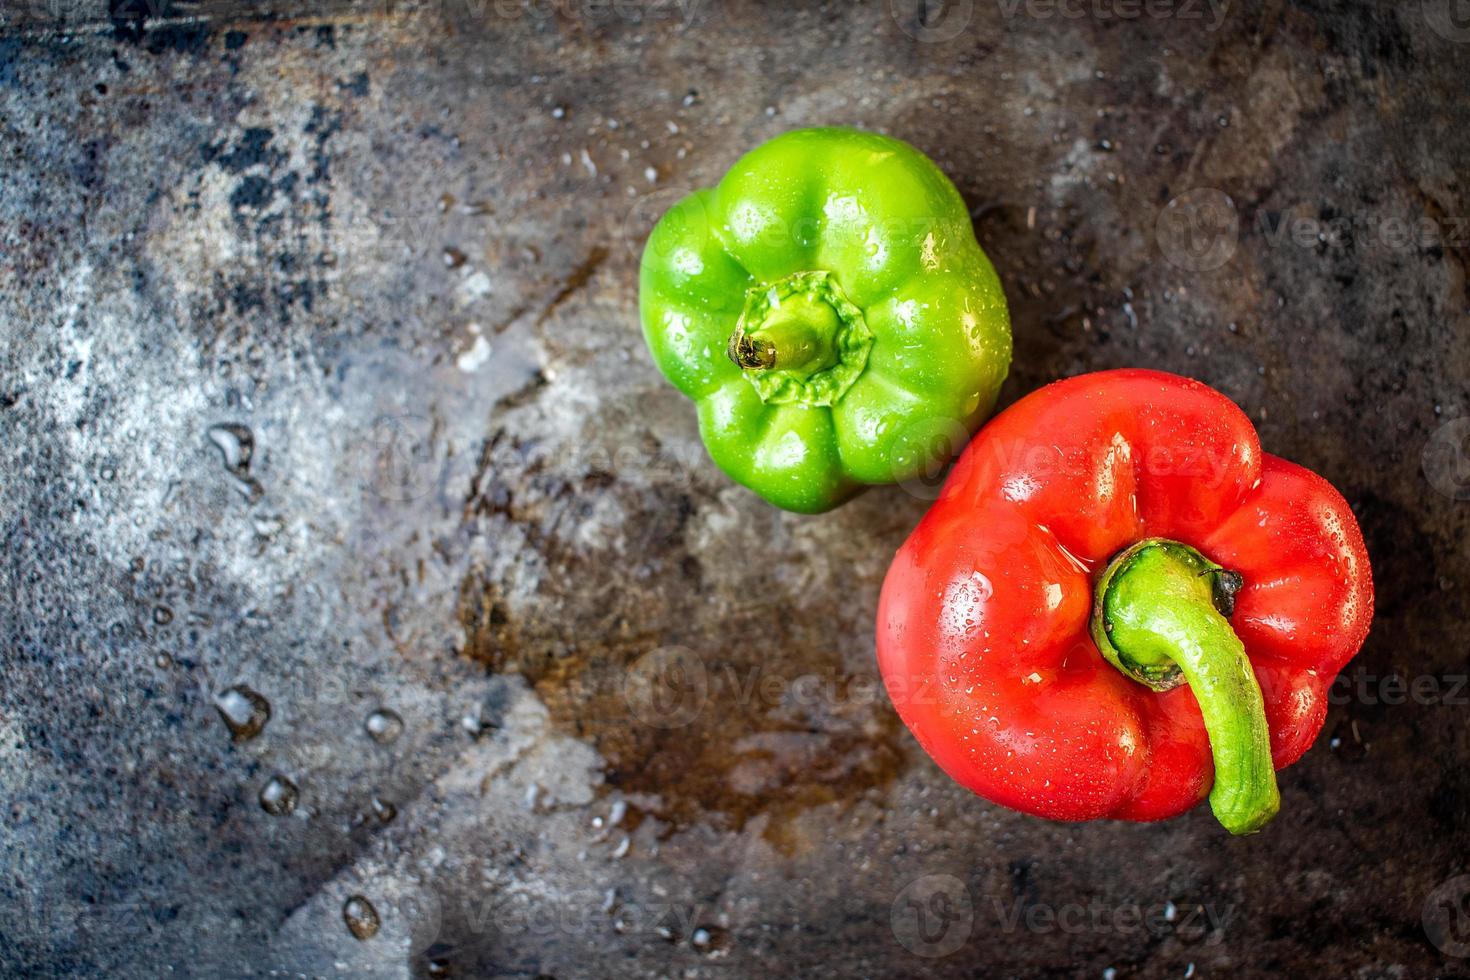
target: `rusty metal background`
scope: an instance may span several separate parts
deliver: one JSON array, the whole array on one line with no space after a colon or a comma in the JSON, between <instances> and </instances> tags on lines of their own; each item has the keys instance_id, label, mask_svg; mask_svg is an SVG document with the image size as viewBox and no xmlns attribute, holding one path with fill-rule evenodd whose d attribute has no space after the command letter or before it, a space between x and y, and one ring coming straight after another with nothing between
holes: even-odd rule
<instances>
[{"instance_id":1,"label":"rusty metal background","mask_svg":"<svg viewBox=\"0 0 1470 980\"><path fill-rule=\"evenodd\" d=\"M1466 289L1469 29L1449 0L1389 4L1001 0L801 6L688 0L267 3L10 0L0 12L0 629L0 969L29 977L556 977L1466 975L1470 787L1465 593L1470 584L1470 353ZM860 125L911 139L956 179L1013 301L1017 353L1006 401L1060 374L1139 364L1200 376L1241 403L1268 447L1330 477L1358 511L1376 565L1379 617L1311 753L1282 777L1283 815L1259 837L1227 840L1204 809L1162 826L1048 824L987 805L949 783L908 737L875 683L872 614L885 563L923 511L932 487L886 488L816 519L778 513L724 479L701 452L691 407L655 373L636 326L636 267L642 238L661 209L778 131L827 122Z\"/></svg>"}]
</instances>

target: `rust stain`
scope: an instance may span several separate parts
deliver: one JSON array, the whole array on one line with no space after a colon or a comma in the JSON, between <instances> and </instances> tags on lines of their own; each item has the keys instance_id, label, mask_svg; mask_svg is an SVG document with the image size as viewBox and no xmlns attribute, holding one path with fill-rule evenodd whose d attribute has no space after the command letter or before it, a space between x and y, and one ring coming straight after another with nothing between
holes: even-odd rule
<instances>
[{"instance_id":1,"label":"rust stain","mask_svg":"<svg viewBox=\"0 0 1470 980\"><path fill-rule=\"evenodd\" d=\"M586 285L609 256L608 250L602 246L594 246L584 259L561 283L537 315L533 325L539 331L556 311L572 296ZM531 303L519 303L491 326L491 332L496 335L502 334L533 311ZM532 249L538 258L540 253Z\"/></svg>"},{"instance_id":2,"label":"rust stain","mask_svg":"<svg viewBox=\"0 0 1470 980\"><path fill-rule=\"evenodd\" d=\"M537 328L542 326L568 298L584 287L598 269L606 260L609 254L607 248L600 246L594 246L586 257L567 277L560 288L554 295L539 315L536 324Z\"/></svg>"},{"instance_id":3,"label":"rust stain","mask_svg":"<svg viewBox=\"0 0 1470 980\"><path fill-rule=\"evenodd\" d=\"M559 729L590 742L607 762L607 791L643 794L661 801L649 811L673 831L698 824L736 831L763 816L763 838L788 856L806 849L796 818L813 807L855 801L891 783L905 767L903 727L883 696L876 676L849 677L820 624L791 628L798 611L784 606L746 608L710 624L691 624L688 610L672 594L667 606L640 620L619 609L596 611L567 595L598 561L561 562L549 579L566 584L552 586L551 605L564 611L521 622L507 602L501 585L476 570L461 583L457 614L467 640L462 654L496 673L519 673L532 685ZM628 675L650 650L679 647L701 677L698 706L688 723L665 727L639 716L628 698ZM690 692L668 691L675 701Z\"/></svg>"},{"instance_id":4,"label":"rust stain","mask_svg":"<svg viewBox=\"0 0 1470 980\"><path fill-rule=\"evenodd\" d=\"M508 670L526 674L533 683L537 678L519 658L520 647L513 629L509 626L509 614L497 585L485 579L482 573L476 572L465 578L460 587L457 605L457 617L466 635L464 655L484 665L489 672L500 673Z\"/></svg>"},{"instance_id":5,"label":"rust stain","mask_svg":"<svg viewBox=\"0 0 1470 980\"><path fill-rule=\"evenodd\" d=\"M461 508L461 534L514 547L521 555L515 564L473 564L460 579L454 612L465 641L458 654L493 674L520 674L534 689L558 729L592 744L606 762L605 790L655 800L648 813L672 831L699 825L739 831L755 820L767 840L787 854L806 849L800 816L815 807L856 802L889 785L905 767L906 732L882 691L868 650L862 652L869 675L852 677L839 636L853 633L833 627L839 609L794 593L771 572L751 567L740 589L707 585L699 552L691 551L685 529L696 511L695 488L676 483L632 483L595 464L573 473L535 441L499 428L482 443ZM654 650L682 649L703 681L698 709L678 726L649 722L629 699L628 684ZM579 531L591 506L609 501L622 516L616 543L585 542ZM542 319L582 287L606 258L605 249L593 249L545 308ZM534 398L546 383L540 378L502 402L499 409ZM653 456L663 450L656 443L643 448Z\"/></svg>"}]
</instances>

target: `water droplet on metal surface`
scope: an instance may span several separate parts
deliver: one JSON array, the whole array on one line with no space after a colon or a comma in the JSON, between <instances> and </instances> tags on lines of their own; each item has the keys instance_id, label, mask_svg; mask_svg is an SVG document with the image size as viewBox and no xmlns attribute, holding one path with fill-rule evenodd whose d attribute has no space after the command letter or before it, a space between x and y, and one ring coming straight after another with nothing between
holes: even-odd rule
<instances>
[{"instance_id":1,"label":"water droplet on metal surface","mask_svg":"<svg viewBox=\"0 0 1470 980\"><path fill-rule=\"evenodd\" d=\"M212 426L207 430L208 437L220 450L225 467L232 472L237 472L247 469L253 456L254 438L252 431L248 427L238 424L226 423Z\"/></svg>"},{"instance_id":2,"label":"water droplet on metal surface","mask_svg":"<svg viewBox=\"0 0 1470 980\"><path fill-rule=\"evenodd\" d=\"M690 944L697 951L707 954L715 954L729 947L729 931L717 925L702 925L694 929L690 937Z\"/></svg>"},{"instance_id":3,"label":"water droplet on metal surface","mask_svg":"<svg viewBox=\"0 0 1470 980\"><path fill-rule=\"evenodd\" d=\"M257 516L252 522L255 533L261 537L272 538L284 528L284 520L278 515Z\"/></svg>"},{"instance_id":4,"label":"water droplet on metal surface","mask_svg":"<svg viewBox=\"0 0 1470 980\"><path fill-rule=\"evenodd\" d=\"M254 435L248 427L234 423L225 423L212 426L207 430L208 437L220 451L223 463L238 491L252 504L260 500L264 492L260 484L250 475L249 470L254 451Z\"/></svg>"},{"instance_id":5,"label":"water droplet on metal surface","mask_svg":"<svg viewBox=\"0 0 1470 980\"><path fill-rule=\"evenodd\" d=\"M299 797L299 789L289 778L278 774L273 776L262 789L259 796L260 805L265 812L274 816L287 816L295 811Z\"/></svg>"},{"instance_id":6,"label":"water droplet on metal surface","mask_svg":"<svg viewBox=\"0 0 1470 980\"><path fill-rule=\"evenodd\" d=\"M404 722L398 714L386 708L379 708L370 714L366 720L364 726L367 733L374 741L380 744L389 744L396 740L402 733L404 728Z\"/></svg>"},{"instance_id":7,"label":"water droplet on metal surface","mask_svg":"<svg viewBox=\"0 0 1470 980\"><path fill-rule=\"evenodd\" d=\"M376 935L380 927L380 921L377 911L368 899L361 895L352 895L345 901L342 911L343 919L352 935L359 940L367 940Z\"/></svg>"},{"instance_id":8,"label":"water droplet on metal surface","mask_svg":"<svg viewBox=\"0 0 1470 980\"><path fill-rule=\"evenodd\" d=\"M397 813L396 806L392 803L375 796L371 800L372 809L375 816L380 822L385 824L390 822L395 818Z\"/></svg>"},{"instance_id":9,"label":"water droplet on metal surface","mask_svg":"<svg viewBox=\"0 0 1470 980\"><path fill-rule=\"evenodd\" d=\"M259 735L271 717L270 704L264 696L244 685L238 685L227 689L215 697L215 705L222 719L231 732L234 742L247 741Z\"/></svg>"}]
</instances>

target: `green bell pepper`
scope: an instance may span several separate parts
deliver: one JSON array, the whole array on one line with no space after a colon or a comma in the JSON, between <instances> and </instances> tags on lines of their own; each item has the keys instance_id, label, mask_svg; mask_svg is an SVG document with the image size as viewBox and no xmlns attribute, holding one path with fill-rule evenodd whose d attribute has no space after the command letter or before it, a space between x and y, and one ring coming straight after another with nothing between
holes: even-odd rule
<instances>
[{"instance_id":1,"label":"green bell pepper","mask_svg":"<svg viewBox=\"0 0 1470 980\"><path fill-rule=\"evenodd\" d=\"M1009 366L1012 342L1005 297L994 269L976 241L966 205L953 185L926 155L896 139L842 127L791 131L760 146L739 160L714 189L698 190L668 210L651 233L640 266L640 311L644 334L658 369L697 405L701 434L710 455L726 474L779 507L808 514L829 510L869 485L912 480L931 474L951 457L991 411Z\"/></svg>"}]
</instances>

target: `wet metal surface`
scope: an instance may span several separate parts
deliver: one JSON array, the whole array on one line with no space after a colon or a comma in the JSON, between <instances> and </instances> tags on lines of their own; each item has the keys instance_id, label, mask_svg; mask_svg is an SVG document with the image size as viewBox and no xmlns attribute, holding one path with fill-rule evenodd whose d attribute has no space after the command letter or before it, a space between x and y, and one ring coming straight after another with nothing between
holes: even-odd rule
<instances>
[{"instance_id":1,"label":"wet metal surface","mask_svg":"<svg viewBox=\"0 0 1470 980\"><path fill-rule=\"evenodd\" d=\"M37 976L960 976L1465 975L1470 801L1465 590L1470 586L1470 352L1466 287L1467 32L1446 3L1150 6L979 3L921 16L902 1L787 10L781 5L395 3L130 5L37 0L0 13L0 592L0 969ZM1247 409L1267 449L1323 472L1355 506L1376 566L1379 618L1312 751L1282 777L1282 816L1257 838L1228 840L1204 808L1163 826L1048 824L980 802L944 779L899 724L875 680L872 616L885 563L924 510L927 487L878 489L821 518L781 514L726 481L702 453L691 407L655 373L636 326L636 267L643 234L672 200L717 178L744 149L789 127L841 123L880 129L913 141L955 178L1012 299L1017 354L1005 402L1058 375L1132 364L1202 377Z\"/></svg>"}]
</instances>

